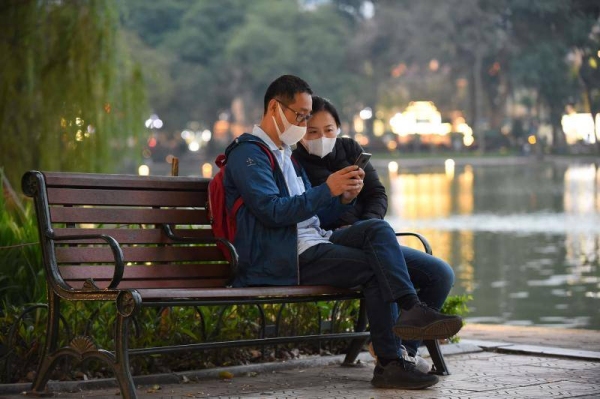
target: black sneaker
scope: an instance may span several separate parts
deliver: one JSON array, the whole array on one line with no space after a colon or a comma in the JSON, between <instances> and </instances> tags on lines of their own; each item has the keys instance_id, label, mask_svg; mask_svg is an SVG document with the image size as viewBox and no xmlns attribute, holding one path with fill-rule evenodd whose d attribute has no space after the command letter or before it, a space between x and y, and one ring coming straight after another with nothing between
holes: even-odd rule
<instances>
[{"instance_id":1,"label":"black sneaker","mask_svg":"<svg viewBox=\"0 0 600 399\"><path fill-rule=\"evenodd\" d=\"M373 378L371 384L377 388L400 389L423 389L432 386L440 381L436 375L422 373L415 368L414 364L400 360L393 360L384 367L377 362L375 368Z\"/></svg>"},{"instance_id":2,"label":"black sneaker","mask_svg":"<svg viewBox=\"0 0 600 399\"><path fill-rule=\"evenodd\" d=\"M412 340L423 340L442 339L451 337L457 334L462 327L463 322L461 317L453 315L446 315L442 314L422 303L418 303L409 310L401 310L400 316L393 328L394 333L403 339Z\"/></svg>"}]
</instances>

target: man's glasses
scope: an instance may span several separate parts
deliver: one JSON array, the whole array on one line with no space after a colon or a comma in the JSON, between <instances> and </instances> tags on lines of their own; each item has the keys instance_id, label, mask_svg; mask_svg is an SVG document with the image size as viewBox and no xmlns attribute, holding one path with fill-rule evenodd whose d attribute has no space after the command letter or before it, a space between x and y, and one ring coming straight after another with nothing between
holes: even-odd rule
<instances>
[{"instance_id":1,"label":"man's glasses","mask_svg":"<svg viewBox=\"0 0 600 399\"><path fill-rule=\"evenodd\" d=\"M294 110L279 100L276 99L277 102L287 109L291 111L296 115L295 119L297 123L301 123L309 120L312 115L311 113L305 114L300 113Z\"/></svg>"}]
</instances>

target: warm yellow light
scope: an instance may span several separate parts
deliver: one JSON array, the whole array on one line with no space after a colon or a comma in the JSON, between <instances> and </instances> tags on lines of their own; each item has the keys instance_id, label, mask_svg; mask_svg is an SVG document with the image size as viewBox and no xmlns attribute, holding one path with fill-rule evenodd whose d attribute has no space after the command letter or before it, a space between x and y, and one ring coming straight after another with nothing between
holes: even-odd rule
<instances>
[{"instance_id":1,"label":"warm yellow light","mask_svg":"<svg viewBox=\"0 0 600 399\"><path fill-rule=\"evenodd\" d=\"M364 122L360 117L356 116L354 119L354 130L358 133L362 133L364 130Z\"/></svg>"},{"instance_id":2,"label":"warm yellow light","mask_svg":"<svg viewBox=\"0 0 600 399\"><path fill-rule=\"evenodd\" d=\"M393 161L392 161L388 163L388 171L393 174L397 173L398 171L399 166L397 162Z\"/></svg>"},{"instance_id":3,"label":"warm yellow light","mask_svg":"<svg viewBox=\"0 0 600 399\"><path fill-rule=\"evenodd\" d=\"M589 144L595 144L597 136L600 140L600 127L597 123L595 127L594 120L591 114L587 113L576 113L575 110L568 110L568 114L562 116L561 122L562 128L565 134L567 144L575 144L580 141ZM596 121L600 121L599 116L600 114L596 114Z\"/></svg>"},{"instance_id":4,"label":"warm yellow light","mask_svg":"<svg viewBox=\"0 0 600 399\"><path fill-rule=\"evenodd\" d=\"M393 133L397 134L401 134L404 133L402 129L404 121L403 122L403 117L402 113L398 112L391 118L389 122L391 126Z\"/></svg>"},{"instance_id":5,"label":"warm yellow light","mask_svg":"<svg viewBox=\"0 0 600 399\"><path fill-rule=\"evenodd\" d=\"M202 176L205 178L211 178L212 176L212 165L209 163L204 163L201 168L202 172Z\"/></svg>"},{"instance_id":6,"label":"warm yellow light","mask_svg":"<svg viewBox=\"0 0 600 399\"><path fill-rule=\"evenodd\" d=\"M368 146L369 142L369 138L366 136L362 134L356 134L354 138L355 138L355 142L356 141L362 146Z\"/></svg>"},{"instance_id":7,"label":"warm yellow light","mask_svg":"<svg viewBox=\"0 0 600 399\"><path fill-rule=\"evenodd\" d=\"M532 145L536 144L537 141L535 136L534 135L530 135L528 138L528 143Z\"/></svg>"},{"instance_id":8,"label":"warm yellow light","mask_svg":"<svg viewBox=\"0 0 600 399\"><path fill-rule=\"evenodd\" d=\"M447 177L452 178L454 177L455 165L455 161L452 159L448 159L444 161L445 169L445 173Z\"/></svg>"},{"instance_id":9,"label":"warm yellow light","mask_svg":"<svg viewBox=\"0 0 600 399\"><path fill-rule=\"evenodd\" d=\"M452 131L452 127L451 123L442 123L442 128L441 126L440 133L441 135L445 135L451 133Z\"/></svg>"},{"instance_id":10,"label":"warm yellow light","mask_svg":"<svg viewBox=\"0 0 600 399\"><path fill-rule=\"evenodd\" d=\"M437 109L433 102L429 101L411 101L404 112L395 114L389 121L393 132L400 136L405 136L413 134L425 135L429 134L444 135L447 129L443 128L441 114Z\"/></svg>"},{"instance_id":11,"label":"warm yellow light","mask_svg":"<svg viewBox=\"0 0 600 399\"><path fill-rule=\"evenodd\" d=\"M390 140L387 144L387 149L391 151L394 151L397 147L397 142L393 140Z\"/></svg>"},{"instance_id":12,"label":"warm yellow light","mask_svg":"<svg viewBox=\"0 0 600 399\"><path fill-rule=\"evenodd\" d=\"M148 166L146 165L140 165L138 169L138 174L141 176L148 176L150 172L150 170Z\"/></svg>"},{"instance_id":13,"label":"warm yellow light","mask_svg":"<svg viewBox=\"0 0 600 399\"><path fill-rule=\"evenodd\" d=\"M459 133L463 133L466 136L472 136L473 134L472 128L467 124L465 123L459 123L457 126L457 130Z\"/></svg>"},{"instance_id":14,"label":"warm yellow light","mask_svg":"<svg viewBox=\"0 0 600 399\"><path fill-rule=\"evenodd\" d=\"M373 132L376 137L382 137L385 131L385 126L382 120L376 119L373 123Z\"/></svg>"},{"instance_id":15,"label":"warm yellow light","mask_svg":"<svg viewBox=\"0 0 600 399\"><path fill-rule=\"evenodd\" d=\"M429 63L429 69L432 71L437 71L439 68L439 63L436 59L432 59Z\"/></svg>"},{"instance_id":16,"label":"warm yellow light","mask_svg":"<svg viewBox=\"0 0 600 399\"><path fill-rule=\"evenodd\" d=\"M474 137L472 136L464 136L463 139L463 144L468 147L472 145L474 142Z\"/></svg>"}]
</instances>

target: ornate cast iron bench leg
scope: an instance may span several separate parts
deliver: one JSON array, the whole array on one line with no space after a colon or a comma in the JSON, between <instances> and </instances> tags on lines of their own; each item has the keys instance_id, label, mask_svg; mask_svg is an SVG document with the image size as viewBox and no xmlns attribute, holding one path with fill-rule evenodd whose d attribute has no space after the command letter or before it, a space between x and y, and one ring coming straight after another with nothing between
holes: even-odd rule
<instances>
[{"instance_id":1,"label":"ornate cast iron bench leg","mask_svg":"<svg viewBox=\"0 0 600 399\"><path fill-rule=\"evenodd\" d=\"M48 393L46 389L46 385L50 377L50 373L53 369L55 364L59 357L55 353L57 348L59 317L60 298L52 292L48 292L48 305L47 330L45 342L42 350L40 354L40 362L34 379L32 385L31 393L35 395L39 395L43 396Z\"/></svg>"},{"instance_id":2,"label":"ornate cast iron bench leg","mask_svg":"<svg viewBox=\"0 0 600 399\"><path fill-rule=\"evenodd\" d=\"M115 328L116 337L115 335L115 351L116 358L113 364L113 369L121 391L122 397L126 399L133 399L137 398L133 381L129 365L129 358L127 353L128 347L128 334L130 319L130 317L126 317L118 313Z\"/></svg>"}]
</instances>

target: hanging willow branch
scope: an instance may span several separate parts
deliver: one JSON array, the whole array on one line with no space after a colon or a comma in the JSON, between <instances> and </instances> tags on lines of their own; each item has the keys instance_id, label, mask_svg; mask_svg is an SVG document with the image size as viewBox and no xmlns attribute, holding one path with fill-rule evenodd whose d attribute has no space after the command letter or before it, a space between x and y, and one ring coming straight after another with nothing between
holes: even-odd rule
<instances>
[{"instance_id":1,"label":"hanging willow branch","mask_svg":"<svg viewBox=\"0 0 600 399\"><path fill-rule=\"evenodd\" d=\"M125 161L139 156L142 149L136 146L143 131L143 117L147 111L141 71L129 58L129 51L122 42L117 3L110 0L69 0L57 1L9 0L2 7L0 14L0 58L0 163L14 186L26 170L32 169L106 172L122 170Z\"/></svg>"}]
</instances>

